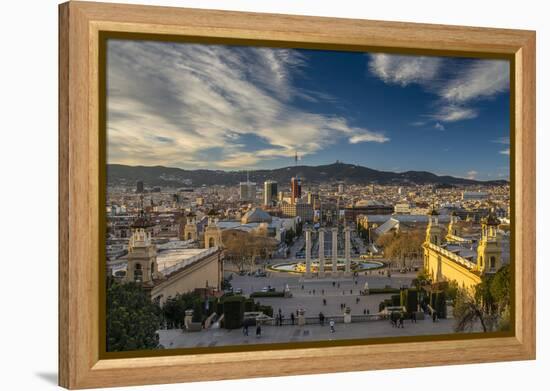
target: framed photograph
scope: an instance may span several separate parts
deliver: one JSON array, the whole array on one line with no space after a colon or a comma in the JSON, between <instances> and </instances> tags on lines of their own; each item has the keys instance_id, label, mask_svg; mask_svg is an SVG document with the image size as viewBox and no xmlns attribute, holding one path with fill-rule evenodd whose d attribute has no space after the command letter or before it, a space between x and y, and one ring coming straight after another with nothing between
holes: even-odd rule
<instances>
[{"instance_id":1,"label":"framed photograph","mask_svg":"<svg viewBox=\"0 0 550 391\"><path fill-rule=\"evenodd\" d=\"M66 388L85 388L535 359L535 32L528 31L80 2L60 4L59 125L59 231L59 383Z\"/></svg>"}]
</instances>

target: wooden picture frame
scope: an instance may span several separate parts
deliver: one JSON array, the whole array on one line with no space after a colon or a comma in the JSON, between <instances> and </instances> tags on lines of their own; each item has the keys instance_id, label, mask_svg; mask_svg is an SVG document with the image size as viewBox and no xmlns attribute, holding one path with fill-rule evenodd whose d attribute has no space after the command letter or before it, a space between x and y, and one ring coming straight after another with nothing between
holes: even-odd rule
<instances>
[{"instance_id":1,"label":"wooden picture frame","mask_svg":"<svg viewBox=\"0 0 550 391\"><path fill-rule=\"evenodd\" d=\"M534 359L535 355L535 32L516 30L266 14L81 2L71 2L59 5L59 328L59 384L70 389L303 374ZM511 116L514 127L511 156L515 156L513 196L515 203L515 242L512 247L515 257L514 335L506 337L407 342L294 349L262 350L253 353L237 352L105 359L100 356L99 342L102 337L99 327L100 268L97 261L100 257L100 191L102 187L99 162L104 158L101 148L99 97L99 38L102 31L185 36L222 42L264 42L269 45L323 48L383 50L388 52L433 54L444 52L458 55L472 53L487 56L506 56L515 64L510 91L515 104Z\"/></svg>"}]
</instances>

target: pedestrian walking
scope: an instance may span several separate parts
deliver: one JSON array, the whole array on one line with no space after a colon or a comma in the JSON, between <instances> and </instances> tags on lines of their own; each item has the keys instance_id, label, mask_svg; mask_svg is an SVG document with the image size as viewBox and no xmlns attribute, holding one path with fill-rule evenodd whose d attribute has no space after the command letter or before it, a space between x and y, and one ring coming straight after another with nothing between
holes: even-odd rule
<instances>
[{"instance_id":1,"label":"pedestrian walking","mask_svg":"<svg viewBox=\"0 0 550 391\"><path fill-rule=\"evenodd\" d=\"M295 318L294 313L291 313L291 324L294 325Z\"/></svg>"},{"instance_id":2,"label":"pedestrian walking","mask_svg":"<svg viewBox=\"0 0 550 391\"><path fill-rule=\"evenodd\" d=\"M413 311L411 314L411 323L416 323L416 312Z\"/></svg>"},{"instance_id":3,"label":"pedestrian walking","mask_svg":"<svg viewBox=\"0 0 550 391\"><path fill-rule=\"evenodd\" d=\"M256 329L256 336L257 338L261 337L261 326L258 322Z\"/></svg>"},{"instance_id":4,"label":"pedestrian walking","mask_svg":"<svg viewBox=\"0 0 550 391\"><path fill-rule=\"evenodd\" d=\"M401 313L399 319L399 326L400 328L404 328L404 317L403 313Z\"/></svg>"},{"instance_id":5,"label":"pedestrian walking","mask_svg":"<svg viewBox=\"0 0 550 391\"><path fill-rule=\"evenodd\" d=\"M323 299L323 305L326 306L326 299Z\"/></svg>"},{"instance_id":6,"label":"pedestrian walking","mask_svg":"<svg viewBox=\"0 0 550 391\"><path fill-rule=\"evenodd\" d=\"M244 336L248 336L248 323L245 322L244 326L243 327L243 334Z\"/></svg>"}]
</instances>

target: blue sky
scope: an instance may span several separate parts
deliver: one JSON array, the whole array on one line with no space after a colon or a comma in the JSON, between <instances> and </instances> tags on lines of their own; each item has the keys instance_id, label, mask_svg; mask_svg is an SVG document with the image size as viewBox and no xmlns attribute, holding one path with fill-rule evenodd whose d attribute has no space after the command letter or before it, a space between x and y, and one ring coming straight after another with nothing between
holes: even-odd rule
<instances>
[{"instance_id":1,"label":"blue sky","mask_svg":"<svg viewBox=\"0 0 550 391\"><path fill-rule=\"evenodd\" d=\"M282 167L293 164L293 157L297 150L302 165L317 165L341 161L389 171L425 170L439 174L487 180L509 178L509 65L507 61L324 51L182 44L139 41L113 40L108 43L107 62L108 162L135 165L162 165L187 169L203 168L233 170Z\"/></svg>"}]
</instances>

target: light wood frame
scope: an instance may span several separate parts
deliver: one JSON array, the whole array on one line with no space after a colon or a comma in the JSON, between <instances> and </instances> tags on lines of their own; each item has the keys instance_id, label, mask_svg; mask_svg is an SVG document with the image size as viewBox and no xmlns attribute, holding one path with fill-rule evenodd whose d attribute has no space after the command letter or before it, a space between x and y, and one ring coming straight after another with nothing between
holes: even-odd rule
<instances>
[{"instance_id":1,"label":"light wood frame","mask_svg":"<svg viewBox=\"0 0 550 391\"><path fill-rule=\"evenodd\" d=\"M530 359L535 359L535 32L527 31L312 17L80 2L69 2L59 6L59 325L59 383L67 389L288 375ZM516 109L511 114L515 130L512 148L515 159L515 247L515 337L442 341L397 343L265 351L200 354L177 356L110 359L100 359L98 322L99 256L99 162L100 158L98 100L98 41L99 31L115 31L300 43L310 45L350 45L395 51L417 53L443 50L459 53L507 54L515 63L512 91Z\"/></svg>"}]
</instances>

